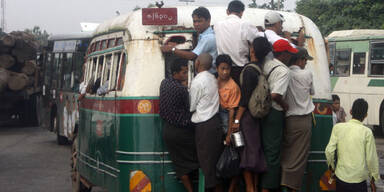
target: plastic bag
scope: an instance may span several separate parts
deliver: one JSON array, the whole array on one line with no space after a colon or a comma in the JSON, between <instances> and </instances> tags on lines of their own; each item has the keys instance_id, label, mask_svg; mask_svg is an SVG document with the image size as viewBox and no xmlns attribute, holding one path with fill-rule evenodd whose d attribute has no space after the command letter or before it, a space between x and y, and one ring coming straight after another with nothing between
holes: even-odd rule
<instances>
[{"instance_id":1,"label":"plastic bag","mask_svg":"<svg viewBox=\"0 0 384 192\"><path fill-rule=\"evenodd\" d=\"M240 166L239 168L240 162L240 157L236 149L231 145L225 147L223 152L220 157L216 165L216 176L220 178L230 178L240 174Z\"/></svg>"}]
</instances>

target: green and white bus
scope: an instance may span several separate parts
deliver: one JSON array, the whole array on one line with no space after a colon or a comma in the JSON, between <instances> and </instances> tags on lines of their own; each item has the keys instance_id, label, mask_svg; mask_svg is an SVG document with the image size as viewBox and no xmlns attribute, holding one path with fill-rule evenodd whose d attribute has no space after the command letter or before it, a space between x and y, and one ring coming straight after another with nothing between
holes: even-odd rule
<instances>
[{"instance_id":1,"label":"green and white bus","mask_svg":"<svg viewBox=\"0 0 384 192\"><path fill-rule=\"evenodd\" d=\"M161 81L167 76L170 63L175 59L175 55L162 53L160 48L165 42L172 41L178 43L177 48L187 50L193 49L197 42L197 36L194 30L191 15L196 6L183 6L175 8L162 8L144 9L125 14L100 24L96 31L86 54L85 81L91 84L100 78L101 86L107 87L108 91L105 95L100 96L89 92L81 102L79 111L80 115L78 133L73 145L73 191L86 191L93 186L100 186L110 192L145 191L151 191L158 192L163 191L174 192L185 191L182 183L176 179L170 158L162 140L162 121L159 115L159 89ZM302 191L311 192L326 190L328 185L321 177L327 169L324 151L332 129L332 113L329 105L331 101L330 88L330 80L327 57L324 40L316 25L309 19L296 13L280 12L286 20L284 24L285 30L294 33L304 26L306 37L305 45L310 53L315 59L308 64L308 69L313 72L315 89L314 102L316 106L315 113L316 124L313 129L312 143L308 166ZM242 18L257 26L264 26L264 15L270 10L256 9L246 9ZM208 7L212 17L211 21L213 25L226 17L226 7ZM193 76L192 61L189 69L189 78ZM199 191L204 191L204 184L199 181Z\"/></svg>"},{"instance_id":2,"label":"green and white bus","mask_svg":"<svg viewBox=\"0 0 384 192\"><path fill-rule=\"evenodd\" d=\"M59 34L50 36L48 40L48 46L40 53L39 62L41 62L43 74L42 85L42 91L38 101L38 114L40 126L56 133L58 144L67 144L68 140L72 140L74 130L78 121L78 104L77 100L79 89L79 85L82 80L83 73L82 66L83 68L85 54L92 36L92 33L88 32L79 32L81 33Z\"/></svg>"},{"instance_id":3,"label":"green and white bus","mask_svg":"<svg viewBox=\"0 0 384 192\"><path fill-rule=\"evenodd\" d=\"M329 50L330 62L334 69L331 78L332 93L336 94L340 97L341 105L345 110L347 114L347 119L352 118L349 114L350 109L354 100L358 98L363 98L369 103L368 116L363 123L368 125L377 126L384 132L384 30L345 30L343 31L334 31L327 37Z\"/></svg>"}]
</instances>

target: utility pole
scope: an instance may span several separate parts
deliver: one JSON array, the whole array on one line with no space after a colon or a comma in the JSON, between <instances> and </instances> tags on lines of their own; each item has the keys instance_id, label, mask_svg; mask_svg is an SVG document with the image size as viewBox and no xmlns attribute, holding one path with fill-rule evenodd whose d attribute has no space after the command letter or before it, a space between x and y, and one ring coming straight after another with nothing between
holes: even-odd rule
<instances>
[{"instance_id":1,"label":"utility pole","mask_svg":"<svg viewBox=\"0 0 384 192\"><path fill-rule=\"evenodd\" d=\"M278 0L277 6L277 10L280 10L280 1L282 0Z\"/></svg>"},{"instance_id":2,"label":"utility pole","mask_svg":"<svg viewBox=\"0 0 384 192\"><path fill-rule=\"evenodd\" d=\"M271 0L271 9L274 10L275 10L274 4L274 0Z\"/></svg>"},{"instance_id":3,"label":"utility pole","mask_svg":"<svg viewBox=\"0 0 384 192\"><path fill-rule=\"evenodd\" d=\"M1 23L1 29L4 33L6 29L5 30L6 25L5 20L5 0L1 0L1 10L2 14Z\"/></svg>"}]
</instances>

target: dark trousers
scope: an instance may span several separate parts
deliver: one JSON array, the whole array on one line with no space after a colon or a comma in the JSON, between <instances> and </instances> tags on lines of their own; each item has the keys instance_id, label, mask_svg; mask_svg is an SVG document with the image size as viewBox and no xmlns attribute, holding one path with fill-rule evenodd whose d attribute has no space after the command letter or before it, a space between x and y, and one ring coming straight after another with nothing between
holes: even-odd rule
<instances>
[{"instance_id":1,"label":"dark trousers","mask_svg":"<svg viewBox=\"0 0 384 192\"><path fill-rule=\"evenodd\" d=\"M347 183L343 181L336 177L336 192L367 192L367 185L366 181L365 181L358 183Z\"/></svg>"}]
</instances>

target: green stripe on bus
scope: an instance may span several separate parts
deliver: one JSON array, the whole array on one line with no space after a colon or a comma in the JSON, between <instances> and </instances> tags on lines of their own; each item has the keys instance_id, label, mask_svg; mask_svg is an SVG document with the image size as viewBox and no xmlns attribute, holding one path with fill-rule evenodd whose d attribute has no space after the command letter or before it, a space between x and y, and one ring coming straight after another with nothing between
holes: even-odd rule
<instances>
[{"instance_id":1,"label":"green stripe on bus","mask_svg":"<svg viewBox=\"0 0 384 192\"><path fill-rule=\"evenodd\" d=\"M369 83L368 82L368 87L384 87L384 80L382 79L371 79Z\"/></svg>"},{"instance_id":2,"label":"green stripe on bus","mask_svg":"<svg viewBox=\"0 0 384 192\"><path fill-rule=\"evenodd\" d=\"M120 45L120 46L115 47L100 51L97 51L92 53L87 56L88 57L95 56L93 55L98 55L114 51L123 49L124 47L124 45Z\"/></svg>"},{"instance_id":3,"label":"green stripe on bus","mask_svg":"<svg viewBox=\"0 0 384 192\"><path fill-rule=\"evenodd\" d=\"M340 77L332 77L330 78L331 82L331 91L333 91L337 82L339 78Z\"/></svg>"},{"instance_id":4,"label":"green stripe on bus","mask_svg":"<svg viewBox=\"0 0 384 192\"><path fill-rule=\"evenodd\" d=\"M79 110L84 111L91 113L95 113L105 115L111 116L128 117L159 117L159 114L135 114L137 113L133 114L123 114L115 113L105 112L93 110L81 108L81 109Z\"/></svg>"},{"instance_id":5,"label":"green stripe on bus","mask_svg":"<svg viewBox=\"0 0 384 192\"><path fill-rule=\"evenodd\" d=\"M155 100L160 98L157 96L144 96L142 97L86 97L87 99L104 100Z\"/></svg>"}]
</instances>

